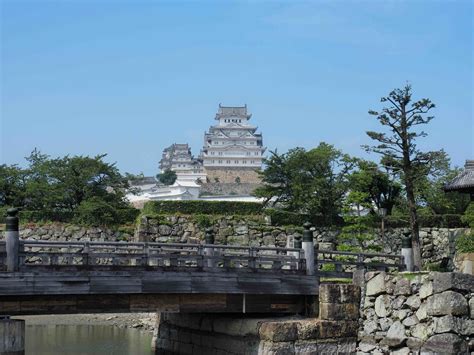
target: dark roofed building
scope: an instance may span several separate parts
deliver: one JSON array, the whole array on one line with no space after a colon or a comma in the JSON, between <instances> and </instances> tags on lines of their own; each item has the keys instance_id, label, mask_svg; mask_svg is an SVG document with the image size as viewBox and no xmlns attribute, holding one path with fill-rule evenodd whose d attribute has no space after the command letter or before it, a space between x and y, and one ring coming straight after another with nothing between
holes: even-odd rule
<instances>
[{"instance_id":1,"label":"dark roofed building","mask_svg":"<svg viewBox=\"0 0 474 355\"><path fill-rule=\"evenodd\" d=\"M447 192L456 191L462 193L469 193L473 202L474 200L474 160L466 160L464 171L462 172L451 181L444 186L444 191Z\"/></svg>"}]
</instances>

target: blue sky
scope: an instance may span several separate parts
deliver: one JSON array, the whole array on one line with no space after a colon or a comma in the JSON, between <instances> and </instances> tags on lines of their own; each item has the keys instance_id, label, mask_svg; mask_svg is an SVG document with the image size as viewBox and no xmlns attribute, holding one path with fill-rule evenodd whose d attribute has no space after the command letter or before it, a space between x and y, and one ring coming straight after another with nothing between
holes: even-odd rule
<instances>
[{"instance_id":1,"label":"blue sky","mask_svg":"<svg viewBox=\"0 0 474 355\"><path fill-rule=\"evenodd\" d=\"M87 0L51 1L1 0L1 163L24 163L24 159L35 147L53 156L69 154L92 155L103 153L124 172L155 174L162 149L173 142L189 142L197 155L202 144L204 131L211 125L218 105L248 105L253 121L263 133L266 147L283 152L295 146L311 148L323 140L350 154L378 160L376 155L367 155L359 146L370 142L364 131L379 129L376 120L366 111L381 108L380 97L408 82L412 83L416 98L427 97L436 103L435 118L426 129L429 134L420 145L424 149L445 149L456 165L463 165L466 158L474 158L473 93L473 6L471 1L349 1L278 2L274 1L91 1Z\"/></svg>"}]
</instances>

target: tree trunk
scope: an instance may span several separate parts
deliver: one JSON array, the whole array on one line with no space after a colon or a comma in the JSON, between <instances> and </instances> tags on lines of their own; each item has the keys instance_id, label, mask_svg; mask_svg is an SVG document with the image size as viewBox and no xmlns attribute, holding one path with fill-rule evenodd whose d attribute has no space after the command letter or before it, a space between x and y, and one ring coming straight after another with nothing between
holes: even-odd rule
<instances>
[{"instance_id":1,"label":"tree trunk","mask_svg":"<svg viewBox=\"0 0 474 355\"><path fill-rule=\"evenodd\" d=\"M420 271L422 266L421 251L420 241L419 234L419 224L418 222L416 205L414 193L413 182L411 178L410 174L406 176L406 181L405 181L407 197L410 217L410 224L412 239L412 245L415 271Z\"/></svg>"}]
</instances>

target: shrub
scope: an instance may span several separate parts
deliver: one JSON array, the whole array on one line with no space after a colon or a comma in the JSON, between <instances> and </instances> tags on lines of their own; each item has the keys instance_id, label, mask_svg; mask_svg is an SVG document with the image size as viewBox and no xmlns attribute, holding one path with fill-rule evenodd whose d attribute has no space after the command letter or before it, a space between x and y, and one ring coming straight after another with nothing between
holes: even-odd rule
<instances>
[{"instance_id":1,"label":"shrub","mask_svg":"<svg viewBox=\"0 0 474 355\"><path fill-rule=\"evenodd\" d=\"M185 214L198 214L221 215L247 215L260 214L262 209L262 204L253 202L214 201L201 201L149 201L144 205L143 212L144 215L169 214L174 214L178 213Z\"/></svg>"},{"instance_id":2,"label":"shrub","mask_svg":"<svg viewBox=\"0 0 474 355\"><path fill-rule=\"evenodd\" d=\"M325 217L317 215L316 216L312 216L308 214L301 214L283 210L269 208L264 211L266 215L270 216L272 225L279 226L288 226L286 225L302 226L306 222L310 222L314 226L330 226ZM334 225L341 225L343 221L341 218L332 223Z\"/></svg>"},{"instance_id":3,"label":"shrub","mask_svg":"<svg viewBox=\"0 0 474 355\"><path fill-rule=\"evenodd\" d=\"M207 228L212 226L213 223L210 217L207 215L206 215L199 214L194 217L195 221L200 228L203 229Z\"/></svg>"},{"instance_id":4,"label":"shrub","mask_svg":"<svg viewBox=\"0 0 474 355\"><path fill-rule=\"evenodd\" d=\"M468 233L470 234L465 234L457 238L455 244L456 242L456 249L458 253L470 253L474 252L474 234L472 233Z\"/></svg>"},{"instance_id":5,"label":"shrub","mask_svg":"<svg viewBox=\"0 0 474 355\"><path fill-rule=\"evenodd\" d=\"M138 216L139 210L132 208L124 208L118 209L101 199L96 197L91 198L83 201L77 208L72 221L75 223L86 225L105 225L109 226L123 224L133 222L136 218Z\"/></svg>"},{"instance_id":6,"label":"shrub","mask_svg":"<svg viewBox=\"0 0 474 355\"><path fill-rule=\"evenodd\" d=\"M466 227L467 223L463 220L463 216L458 214L431 215L420 215L418 218L420 227L430 227L451 228ZM409 227L410 223L409 220L409 216L388 216L384 218L386 226L394 228L403 227ZM377 223L380 224L380 218L377 218Z\"/></svg>"}]
</instances>

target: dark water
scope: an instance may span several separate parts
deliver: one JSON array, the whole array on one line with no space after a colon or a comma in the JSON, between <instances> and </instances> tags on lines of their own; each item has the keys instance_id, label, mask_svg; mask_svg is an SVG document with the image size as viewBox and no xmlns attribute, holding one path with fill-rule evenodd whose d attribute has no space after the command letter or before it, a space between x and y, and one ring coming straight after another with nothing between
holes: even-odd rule
<instances>
[{"instance_id":1,"label":"dark water","mask_svg":"<svg viewBox=\"0 0 474 355\"><path fill-rule=\"evenodd\" d=\"M28 325L26 328L26 349L25 353L28 355L70 355L89 354L138 355L149 355L153 354L151 347L151 334L135 329L117 328L119 327L100 325Z\"/></svg>"}]
</instances>

